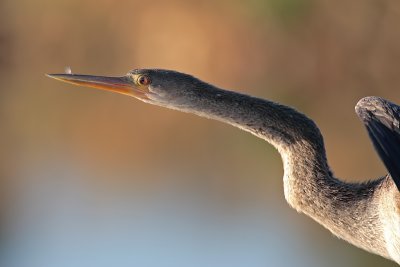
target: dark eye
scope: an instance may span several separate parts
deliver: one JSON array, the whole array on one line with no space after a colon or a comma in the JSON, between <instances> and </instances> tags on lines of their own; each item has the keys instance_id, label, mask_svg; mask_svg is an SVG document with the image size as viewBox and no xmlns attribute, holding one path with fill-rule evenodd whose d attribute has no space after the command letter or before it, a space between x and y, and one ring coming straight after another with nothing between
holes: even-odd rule
<instances>
[{"instance_id":1,"label":"dark eye","mask_svg":"<svg viewBox=\"0 0 400 267\"><path fill-rule=\"evenodd\" d=\"M146 86L150 84L151 82L150 76L149 78L147 75L140 75L137 79L137 84L142 86Z\"/></svg>"}]
</instances>

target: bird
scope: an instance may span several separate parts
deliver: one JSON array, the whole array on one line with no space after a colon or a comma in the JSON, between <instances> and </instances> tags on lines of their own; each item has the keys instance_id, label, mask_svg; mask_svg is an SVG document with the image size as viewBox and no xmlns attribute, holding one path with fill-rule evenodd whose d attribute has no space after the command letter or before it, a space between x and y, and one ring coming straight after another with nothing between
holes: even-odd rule
<instances>
[{"instance_id":1,"label":"bird","mask_svg":"<svg viewBox=\"0 0 400 267\"><path fill-rule=\"evenodd\" d=\"M371 96L362 98L356 105L355 110L361 121L365 126L375 148L388 171L388 174L376 179L361 183L350 183L335 177L328 164L323 137L317 125L307 116L291 107L271 101L220 88L187 74L171 70L155 69L135 69L122 76L116 77L74 74L70 72L62 74L45 74L50 78L77 85L106 90L134 97L144 102L192 114L226 123L259 137L272 145L281 155L284 172L283 176L284 194L286 200L292 208L312 218L339 238L367 251L392 260L400 264L400 128L400 107L380 97Z\"/></svg>"}]
</instances>

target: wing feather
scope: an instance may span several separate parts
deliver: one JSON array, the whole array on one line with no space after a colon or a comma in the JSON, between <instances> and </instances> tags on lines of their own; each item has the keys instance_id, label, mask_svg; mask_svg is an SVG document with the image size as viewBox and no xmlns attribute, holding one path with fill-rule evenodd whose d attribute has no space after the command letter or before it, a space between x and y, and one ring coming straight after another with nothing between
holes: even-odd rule
<instances>
[{"instance_id":1,"label":"wing feather","mask_svg":"<svg viewBox=\"0 0 400 267\"><path fill-rule=\"evenodd\" d=\"M356 106L356 112L366 127L369 135L376 150L400 192L400 130L399 126L400 110L399 106L384 99L383 98L371 96L372 97L365 97L358 102Z\"/></svg>"}]
</instances>

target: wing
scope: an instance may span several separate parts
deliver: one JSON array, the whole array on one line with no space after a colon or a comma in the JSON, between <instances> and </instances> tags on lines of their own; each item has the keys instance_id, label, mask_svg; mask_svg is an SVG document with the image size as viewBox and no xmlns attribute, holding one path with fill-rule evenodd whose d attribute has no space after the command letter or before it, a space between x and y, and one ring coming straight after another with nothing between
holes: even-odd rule
<instances>
[{"instance_id":1,"label":"wing","mask_svg":"<svg viewBox=\"0 0 400 267\"><path fill-rule=\"evenodd\" d=\"M388 101L378 97L366 97L359 101L356 107L356 112L365 125L375 148L400 192L400 131L399 127L400 107Z\"/></svg>"}]
</instances>

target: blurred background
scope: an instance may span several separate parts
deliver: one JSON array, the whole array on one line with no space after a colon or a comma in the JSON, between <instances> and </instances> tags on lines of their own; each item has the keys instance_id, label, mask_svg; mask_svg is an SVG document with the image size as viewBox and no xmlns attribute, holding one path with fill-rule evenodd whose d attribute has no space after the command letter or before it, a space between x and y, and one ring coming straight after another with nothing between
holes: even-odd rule
<instances>
[{"instance_id":1,"label":"blurred background","mask_svg":"<svg viewBox=\"0 0 400 267\"><path fill-rule=\"evenodd\" d=\"M325 137L329 162L336 175L347 181L363 181L383 175L385 171L354 112L354 106L362 96L378 95L399 103L400 69L400 2L390 0L355 0L351 1L303 0L198 1L190 0L153 1L71 0L1 0L0 8L0 267L81 267L136 266L140 267L303 266L311 267L348 266L397 266L392 262L363 251L339 240L312 220L291 209L284 200L282 180L283 170L279 155L271 146L249 134L220 123L145 104L129 97L60 83L45 77L44 73L61 73L70 65L74 74L122 75L134 68L167 68L189 73L221 87L277 101L296 108L315 120Z\"/></svg>"}]
</instances>

